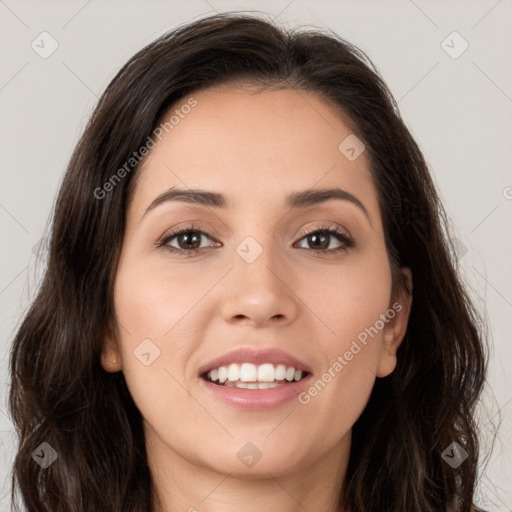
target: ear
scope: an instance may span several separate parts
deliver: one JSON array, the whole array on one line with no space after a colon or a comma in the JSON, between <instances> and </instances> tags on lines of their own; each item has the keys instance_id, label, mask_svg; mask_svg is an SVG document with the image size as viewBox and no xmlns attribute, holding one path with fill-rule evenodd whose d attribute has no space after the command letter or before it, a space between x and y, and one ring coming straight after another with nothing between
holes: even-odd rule
<instances>
[{"instance_id":1,"label":"ear","mask_svg":"<svg viewBox=\"0 0 512 512\"><path fill-rule=\"evenodd\" d=\"M389 319L383 330L383 339L376 374L377 377L386 377L394 371L397 361L396 353L405 335L412 304L412 291L413 287L412 278L412 274L409 268L401 268L402 276L402 280L394 297L393 297L386 315Z\"/></svg>"},{"instance_id":2,"label":"ear","mask_svg":"<svg viewBox=\"0 0 512 512\"><path fill-rule=\"evenodd\" d=\"M111 373L114 373L122 369L121 351L119 349L114 329L112 325L112 321L110 321L104 341L101 356L101 364L104 370Z\"/></svg>"}]
</instances>

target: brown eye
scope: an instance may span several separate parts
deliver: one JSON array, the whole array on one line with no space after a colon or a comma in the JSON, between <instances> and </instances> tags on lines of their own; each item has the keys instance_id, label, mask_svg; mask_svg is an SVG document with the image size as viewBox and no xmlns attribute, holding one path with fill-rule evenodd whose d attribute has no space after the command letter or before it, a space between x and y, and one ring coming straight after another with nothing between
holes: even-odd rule
<instances>
[{"instance_id":1,"label":"brown eye","mask_svg":"<svg viewBox=\"0 0 512 512\"><path fill-rule=\"evenodd\" d=\"M301 248L309 249L319 253L327 253L327 254L343 250L345 251L354 245L353 239L347 234L338 229L331 226L326 226L326 227L314 230L307 233L305 235L301 240L305 240L308 247L303 247ZM337 247L328 249L332 238L336 238L341 244Z\"/></svg>"},{"instance_id":2,"label":"brown eye","mask_svg":"<svg viewBox=\"0 0 512 512\"><path fill-rule=\"evenodd\" d=\"M330 244L330 240L331 234L320 233L309 234L306 238L310 244L311 248L316 250L321 249L327 249Z\"/></svg>"},{"instance_id":3,"label":"brown eye","mask_svg":"<svg viewBox=\"0 0 512 512\"><path fill-rule=\"evenodd\" d=\"M185 233L177 235L172 238L177 238L179 248L186 250L197 250L201 243L201 239L202 235L197 232L190 231Z\"/></svg>"},{"instance_id":4,"label":"brown eye","mask_svg":"<svg viewBox=\"0 0 512 512\"><path fill-rule=\"evenodd\" d=\"M189 226L168 234L158 243L158 247L163 247L171 252L187 254L191 255L195 253L199 253L204 247L201 247L202 237L211 238L207 233L199 229ZM175 245L170 245L172 241Z\"/></svg>"}]
</instances>

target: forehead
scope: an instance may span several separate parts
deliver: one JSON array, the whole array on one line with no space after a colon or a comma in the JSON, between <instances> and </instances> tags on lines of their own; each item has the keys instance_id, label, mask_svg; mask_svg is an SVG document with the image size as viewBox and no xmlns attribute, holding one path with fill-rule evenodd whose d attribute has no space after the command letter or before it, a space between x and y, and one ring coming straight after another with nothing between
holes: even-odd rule
<instances>
[{"instance_id":1,"label":"forehead","mask_svg":"<svg viewBox=\"0 0 512 512\"><path fill-rule=\"evenodd\" d=\"M221 190L228 198L228 207L241 208L255 198L268 200L268 205L289 195L291 191L312 188L341 187L356 195L365 197L365 204L369 210L378 208L376 193L371 176L365 151L354 160L349 160L339 145L353 135L337 109L318 96L310 92L289 89L256 91L250 88L234 89L209 89L190 94L172 107L161 120L160 127L168 123L140 169L135 192L135 202L149 204L156 194L172 186Z\"/></svg>"}]
</instances>

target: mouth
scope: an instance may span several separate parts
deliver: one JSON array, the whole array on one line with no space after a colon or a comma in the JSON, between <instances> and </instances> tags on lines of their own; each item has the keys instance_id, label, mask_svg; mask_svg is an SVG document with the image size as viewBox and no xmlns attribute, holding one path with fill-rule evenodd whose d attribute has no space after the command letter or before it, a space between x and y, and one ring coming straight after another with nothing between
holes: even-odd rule
<instances>
[{"instance_id":1,"label":"mouth","mask_svg":"<svg viewBox=\"0 0 512 512\"><path fill-rule=\"evenodd\" d=\"M199 370L200 381L207 392L216 399L238 408L249 410L261 410L275 407L293 399L303 390L312 377L312 372L311 368L295 358L278 349L255 350L247 349L239 349L214 360Z\"/></svg>"},{"instance_id":2,"label":"mouth","mask_svg":"<svg viewBox=\"0 0 512 512\"><path fill-rule=\"evenodd\" d=\"M228 366L220 366L202 374L201 377L208 382L219 386L234 387L241 389L260 390L271 389L294 382L298 382L310 375L309 372L300 370L292 366L287 366L283 364L278 364L266 363L258 365L247 362L241 364L233 363Z\"/></svg>"}]
</instances>

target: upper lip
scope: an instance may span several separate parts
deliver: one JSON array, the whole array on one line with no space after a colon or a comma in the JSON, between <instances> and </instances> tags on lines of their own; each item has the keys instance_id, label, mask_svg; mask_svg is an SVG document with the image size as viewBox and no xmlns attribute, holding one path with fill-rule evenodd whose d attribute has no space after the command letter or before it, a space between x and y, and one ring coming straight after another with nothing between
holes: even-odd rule
<instances>
[{"instance_id":1,"label":"upper lip","mask_svg":"<svg viewBox=\"0 0 512 512\"><path fill-rule=\"evenodd\" d=\"M303 362L280 349L271 348L263 349L240 348L227 353L209 362L198 370L200 376L214 369L224 366L228 366L233 363L242 363L246 362L258 365L266 363L270 363L275 365L279 364L283 364L301 371L311 373L311 368Z\"/></svg>"}]
</instances>

